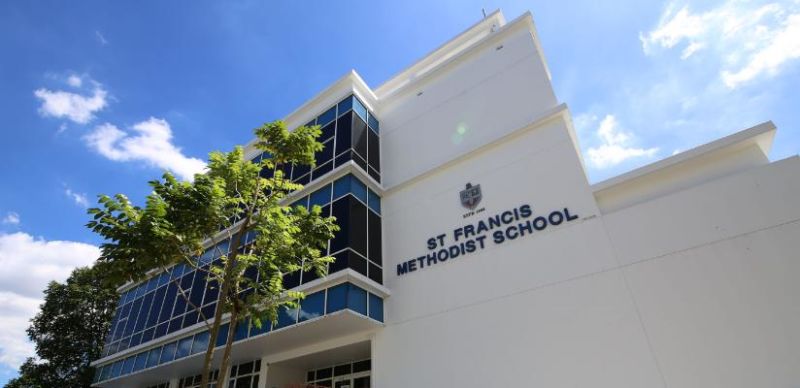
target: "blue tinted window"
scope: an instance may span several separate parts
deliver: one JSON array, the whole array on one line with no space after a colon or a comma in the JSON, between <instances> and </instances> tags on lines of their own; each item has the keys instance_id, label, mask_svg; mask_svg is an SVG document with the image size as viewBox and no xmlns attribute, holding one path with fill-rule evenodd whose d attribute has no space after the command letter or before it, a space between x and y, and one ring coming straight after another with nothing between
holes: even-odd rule
<instances>
[{"instance_id":1,"label":"blue tinted window","mask_svg":"<svg viewBox=\"0 0 800 388\"><path fill-rule=\"evenodd\" d=\"M299 320L300 322L318 317L324 315L325 311L325 291L320 291L306 296L300 303Z\"/></svg>"},{"instance_id":2,"label":"blue tinted window","mask_svg":"<svg viewBox=\"0 0 800 388\"><path fill-rule=\"evenodd\" d=\"M347 305L347 296L348 284L344 283L339 285L332 287L327 290L328 295L327 300L327 313L330 314L330 313L344 309Z\"/></svg>"},{"instance_id":3,"label":"blue tinted window","mask_svg":"<svg viewBox=\"0 0 800 388\"><path fill-rule=\"evenodd\" d=\"M208 331L204 331L195 335L193 343L191 349L191 354L194 354L206 351L210 337L210 333Z\"/></svg>"},{"instance_id":4,"label":"blue tinted window","mask_svg":"<svg viewBox=\"0 0 800 388\"><path fill-rule=\"evenodd\" d=\"M369 118L368 123L369 127L375 131L377 133L379 133L379 122L375 117L374 115L370 114L369 113Z\"/></svg>"},{"instance_id":5,"label":"blue tinted window","mask_svg":"<svg viewBox=\"0 0 800 388\"><path fill-rule=\"evenodd\" d=\"M371 190L369 190L368 195L369 193L368 204L370 209L371 209L378 214L382 213L381 212L381 198L375 193Z\"/></svg>"},{"instance_id":6,"label":"blue tinted window","mask_svg":"<svg viewBox=\"0 0 800 388\"><path fill-rule=\"evenodd\" d=\"M111 376L109 377L118 377L120 374L122 369L123 363L122 361L116 361L112 366Z\"/></svg>"},{"instance_id":7,"label":"blue tinted window","mask_svg":"<svg viewBox=\"0 0 800 388\"><path fill-rule=\"evenodd\" d=\"M367 292L359 287L358 287L350 283L349 287L348 298L348 303L347 301L348 308L367 316Z\"/></svg>"},{"instance_id":8,"label":"blue tinted window","mask_svg":"<svg viewBox=\"0 0 800 388\"><path fill-rule=\"evenodd\" d=\"M158 285L161 286L166 284L169 282L169 278L170 276L168 272L164 272L160 274L158 280Z\"/></svg>"},{"instance_id":9,"label":"blue tinted window","mask_svg":"<svg viewBox=\"0 0 800 388\"><path fill-rule=\"evenodd\" d=\"M136 371L142 370L146 367L148 352L144 352L137 354L136 357L133 370Z\"/></svg>"},{"instance_id":10,"label":"blue tinted window","mask_svg":"<svg viewBox=\"0 0 800 388\"><path fill-rule=\"evenodd\" d=\"M284 305L278 309L278 320L275 328L281 328L292 325L296 323L297 309L291 309Z\"/></svg>"},{"instance_id":11,"label":"blue tinted window","mask_svg":"<svg viewBox=\"0 0 800 388\"><path fill-rule=\"evenodd\" d=\"M146 290L146 284L142 284L136 288L136 293L135 297L138 298L144 295L144 294Z\"/></svg>"},{"instance_id":12,"label":"blue tinted window","mask_svg":"<svg viewBox=\"0 0 800 388\"><path fill-rule=\"evenodd\" d=\"M353 109L366 123L367 119L367 110L358 98L353 98Z\"/></svg>"},{"instance_id":13,"label":"blue tinted window","mask_svg":"<svg viewBox=\"0 0 800 388\"><path fill-rule=\"evenodd\" d=\"M121 374L127 374L132 373L135 359L134 355L130 357L126 358L124 361L122 370Z\"/></svg>"},{"instance_id":14,"label":"blue tinted window","mask_svg":"<svg viewBox=\"0 0 800 388\"><path fill-rule=\"evenodd\" d=\"M215 345L215 347L217 347L225 345L227 341L227 337L229 328L229 323L224 323L226 324L221 325L219 329L218 334Z\"/></svg>"},{"instance_id":15,"label":"blue tinted window","mask_svg":"<svg viewBox=\"0 0 800 388\"><path fill-rule=\"evenodd\" d=\"M179 340L177 347L177 351L175 357L175 359L186 357L190 354L193 340L193 337L187 337Z\"/></svg>"},{"instance_id":16,"label":"blue tinted window","mask_svg":"<svg viewBox=\"0 0 800 388\"><path fill-rule=\"evenodd\" d=\"M341 101L338 105L338 115L341 115L349 110L352 106L353 98L352 96L348 96L348 97Z\"/></svg>"},{"instance_id":17,"label":"blue tinted window","mask_svg":"<svg viewBox=\"0 0 800 388\"><path fill-rule=\"evenodd\" d=\"M330 202L331 189L331 185L329 184L316 191L310 195L309 208L315 205L324 206Z\"/></svg>"},{"instance_id":18,"label":"blue tinted window","mask_svg":"<svg viewBox=\"0 0 800 388\"><path fill-rule=\"evenodd\" d=\"M383 300L376 295L369 293L369 317L373 319L378 321L383 322Z\"/></svg>"},{"instance_id":19,"label":"blue tinted window","mask_svg":"<svg viewBox=\"0 0 800 388\"><path fill-rule=\"evenodd\" d=\"M172 343L165 345L164 344L163 350L161 354L159 363L163 363L171 361L174 359L176 348L177 350L177 342L172 342Z\"/></svg>"},{"instance_id":20,"label":"blue tinted window","mask_svg":"<svg viewBox=\"0 0 800 388\"><path fill-rule=\"evenodd\" d=\"M334 182L333 191L333 198L334 200L342 196L346 195L350 192L351 180L353 179L351 175L347 175L340 178Z\"/></svg>"},{"instance_id":21,"label":"blue tinted window","mask_svg":"<svg viewBox=\"0 0 800 388\"><path fill-rule=\"evenodd\" d=\"M320 115L317 119L317 124L321 126L325 126L336 118L336 106L334 106L327 111Z\"/></svg>"},{"instance_id":22,"label":"blue tinted window","mask_svg":"<svg viewBox=\"0 0 800 388\"><path fill-rule=\"evenodd\" d=\"M99 374L100 378L96 380L101 381L102 381L108 378L108 377L110 370L110 366L108 365L105 366L104 365Z\"/></svg>"},{"instance_id":23,"label":"blue tinted window","mask_svg":"<svg viewBox=\"0 0 800 388\"><path fill-rule=\"evenodd\" d=\"M368 200L367 189L366 185L357 179L354 178L350 181L352 182L351 191L355 197L359 199L366 204Z\"/></svg>"},{"instance_id":24,"label":"blue tinted window","mask_svg":"<svg viewBox=\"0 0 800 388\"><path fill-rule=\"evenodd\" d=\"M266 333L270 331L271 327L271 322L267 320L261 320L261 326L260 328L256 326L255 325L251 327L250 331L250 335L251 337Z\"/></svg>"},{"instance_id":25,"label":"blue tinted window","mask_svg":"<svg viewBox=\"0 0 800 388\"><path fill-rule=\"evenodd\" d=\"M149 351L147 358L147 363L146 367L151 367L155 366L159 363L160 355L162 349L163 348L159 347Z\"/></svg>"},{"instance_id":26,"label":"blue tinted window","mask_svg":"<svg viewBox=\"0 0 800 388\"><path fill-rule=\"evenodd\" d=\"M172 278L175 279L181 276L186 268L186 264L178 264L172 268Z\"/></svg>"},{"instance_id":27,"label":"blue tinted window","mask_svg":"<svg viewBox=\"0 0 800 388\"><path fill-rule=\"evenodd\" d=\"M146 292L152 291L153 290L157 287L158 283L158 278L154 277L149 280L146 287Z\"/></svg>"},{"instance_id":28,"label":"blue tinted window","mask_svg":"<svg viewBox=\"0 0 800 388\"><path fill-rule=\"evenodd\" d=\"M249 327L249 318L245 319L236 323L236 330L234 334L234 341L238 341L247 338L248 331Z\"/></svg>"}]
</instances>

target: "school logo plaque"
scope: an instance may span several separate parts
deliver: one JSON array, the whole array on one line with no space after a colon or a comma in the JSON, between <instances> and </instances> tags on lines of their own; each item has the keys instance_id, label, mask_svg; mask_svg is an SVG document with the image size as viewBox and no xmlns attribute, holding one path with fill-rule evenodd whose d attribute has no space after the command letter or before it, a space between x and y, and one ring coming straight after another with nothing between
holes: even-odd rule
<instances>
[{"instance_id":1,"label":"school logo plaque","mask_svg":"<svg viewBox=\"0 0 800 388\"><path fill-rule=\"evenodd\" d=\"M482 198L482 193L480 184L474 186L470 183L467 183L464 190L460 191L460 197L461 203L466 209L474 210L480 202Z\"/></svg>"}]
</instances>

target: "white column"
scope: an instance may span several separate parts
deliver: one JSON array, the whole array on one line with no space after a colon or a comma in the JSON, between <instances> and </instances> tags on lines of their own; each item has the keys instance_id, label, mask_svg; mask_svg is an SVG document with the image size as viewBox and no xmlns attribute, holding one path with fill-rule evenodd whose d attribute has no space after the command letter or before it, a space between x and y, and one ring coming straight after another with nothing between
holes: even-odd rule
<instances>
[{"instance_id":1,"label":"white column","mask_svg":"<svg viewBox=\"0 0 800 388\"><path fill-rule=\"evenodd\" d=\"M260 367L259 378L259 382L257 388L266 388L267 386L267 374L268 364L265 356L260 361L261 365Z\"/></svg>"}]
</instances>

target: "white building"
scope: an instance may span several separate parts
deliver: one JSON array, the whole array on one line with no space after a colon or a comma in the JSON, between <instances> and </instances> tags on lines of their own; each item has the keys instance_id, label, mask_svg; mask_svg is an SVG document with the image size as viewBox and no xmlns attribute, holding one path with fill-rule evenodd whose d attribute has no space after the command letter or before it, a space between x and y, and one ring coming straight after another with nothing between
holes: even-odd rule
<instances>
[{"instance_id":1,"label":"white building","mask_svg":"<svg viewBox=\"0 0 800 388\"><path fill-rule=\"evenodd\" d=\"M496 11L375 89L368 87L355 72L349 73L285 118L291 127L310 122L331 125L328 161L312 172L294 171L308 186L294 197L325 205L343 194L350 199L350 234L328 278L296 278L296 288L317 296L286 322L259 331L243 325L234 348L236 387L297 387L307 385L346 387L800 387L800 158L767 159L776 128L767 122L599 183L589 184L567 106L556 99L531 15L527 13L509 22ZM169 298L169 289L157 280L126 290L119 310L142 311L138 319L117 317L104 358L97 361L99 387L194 386L182 378L200 373L203 328L189 312L175 319L179 307L157 307L154 302Z\"/></svg>"}]
</instances>

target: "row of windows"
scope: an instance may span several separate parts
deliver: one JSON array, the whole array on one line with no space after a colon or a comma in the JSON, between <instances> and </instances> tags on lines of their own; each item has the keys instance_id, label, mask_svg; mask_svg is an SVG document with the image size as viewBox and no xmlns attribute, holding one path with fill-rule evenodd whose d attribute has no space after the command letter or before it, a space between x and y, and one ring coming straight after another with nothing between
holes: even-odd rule
<instances>
[{"instance_id":1,"label":"row of windows","mask_svg":"<svg viewBox=\"0 0 800 388\"><path fill-rule=\"evenodd\" d=\"M345 376L356 373L367 372L371 370L371 362L370 358L365 360L336 365L331 367L321 368L307 372L306 382L308 386L323 387L332 387L332 380L334 377Z\"/></svg>"},{"instance_id":2,"label":"row of windows","mask_svg":"<svg viewBox=\"0 0 800 388\"><path fill-rule=\"evenodd\" d=\"M308 295L300 301L298 308L291 309L284 306L279 311L277 323L265 322L260 328L250 324L249 318L235 325L234 341L240 341L252 337L266 334L274 330L282 329L305 321L346 309L350 310L380 322L384 320L383 299L351 283L343 283ZM210 334L206 330L149 350L144 351L98 368L95 381L103 381L133 373L205 351L208 345ZM223 346L227 337L230 324L221 325L216 346Z\"/></svg>"},{"instance_id":3,"label":"row of windows","mask_svg":"<svg viewBox=\"0 0 800 388\"><path fill-rule=\"evenodd\" d=\"M309 166L304 165L284 166L282 170L285 176L300 184L306 184L316 179L351 160L358 165L374 179L380 183L380 157L379 122L364 106L357 97L351 95L306 125L319 125L321 129L321 134L318 140L323 145L323 149L315 153L315 165L313 169ZM272 172L265 169L261 174L265 177L270 177ZM253 162L260 162L263 154L253 159Z\"/></svg>"},{"instance_id":4,"label":"row of windows","mask_svg":"<svg viewBox=\"0 0 800 388\"><path fill-rule=\"evenodd\" d=\"M258 386L261 364L260 359L235 365L231 368L231 372L228 378L228 388L255 388ZM178 388L200 388L202 375L198 375L180 378ZM212 382L218 378L219 371L216 370L211 373ZM216 388L216 383L210 383L209 388Z\"/></svg>"},{"instance_id":5,"label":"row of windows","mask_svg":"<svg viewBox=\"0 0 800 388\"><path fill-rule=\"evenodd\" d=\"M192 270L184 264L180 264L122 294L102 355L107 356L193 325L214 314L219 291L215 281L207 281L205 272ZM380 198L362 182L351 175L346 175L292 204L308 206L323 205L323 214L336 216L341 229L329 243L328 253L337 259L329 265L329 274L349 267L380 284L383 277L381 239ZM228 241L223 241L207 251L198 258L198 265L206 269L213 262L218 262L220 256L228 253ZM299 272L287 274L284 278L285 288L290 289L319 278L315 271ZM254 241L255 234L250 232L245 235L245 245ZM258 272L254 269L245 274L257 282ZM201 307L202 316L190 305ZM186 294L191 304L187 303L180 290Z\"/></svg>"}]
</instances>

